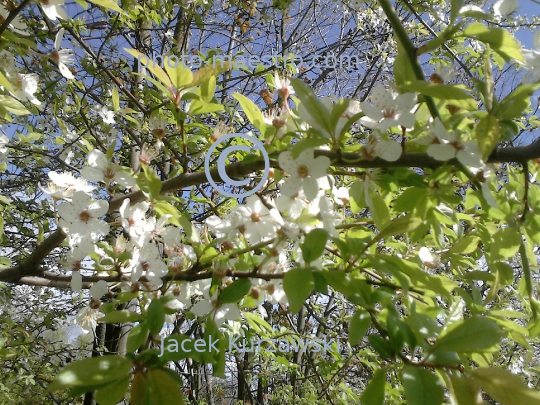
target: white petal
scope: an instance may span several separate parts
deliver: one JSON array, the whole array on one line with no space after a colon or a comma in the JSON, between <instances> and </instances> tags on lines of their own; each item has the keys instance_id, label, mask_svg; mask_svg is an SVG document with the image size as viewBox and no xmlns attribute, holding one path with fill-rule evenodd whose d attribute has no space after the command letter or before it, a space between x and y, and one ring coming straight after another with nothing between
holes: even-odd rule
<instances>
[{"instance_id":1,"label":"white petal","mask_svg":"<svg viewBox=\"0 0 540 405\"><path fill-rule=\"evenodd\" d=\"M302 186L302 179L297 176L293 176L295 177L290 177L286 179L284 183L281 187L281 193L286 196L291 197L295 196L299 191Z\"/></svg>"},{"instance_id":2,"label":"white petal","mask_svg":"<svg viewBox=\"0 0 540 405\"><path fill-rule=\"evenodd\" d=\"M471 150L465 149L457 152L456 156L459 161L466 166L473 167L481 167L482 165L482 161L480 156L481 155L473 153Z\"/></svg>"},{"instance_id":3,"label":"white petal","mask_svg":"<svg viewBox=\"0 0 540 405\"><path fill-rule=\"evenodd\" d=\"M77 271L73 271L72 274L72 278L70 284L72 291L76 292L81 290L83 285L82 282L82 275Z\"/></svg>"},{"instance_id":4,"label":"white petal","mask_svg":"<svg viewBox=\"0 0 540 405\"><path fill-rule=\"evenodd\" d=\"M87 161L90 166L96 168L105 169L108 165L108 160L105 154L97 149L92 149L94 150L90 151L87 157Z\"/></svg>"},{"instance_id":5,"label":"white petal","mask_svg":"<svg viewBox=\"0 0 540 405\"><path fill-rule=\"evenodd\" d=\"M518 9L519 5L518 0L500 0L495 3L493 7L495 15L504 17L510 14Z\"/></svg>"},{"instance_id":6,"label":"white petal","mask_svg":"<svg viewBox=\"0 0 540 405\"><path fill-rule=\"evenodd\" d=\"M392 92L388 90L381 86L376 86L372 91L370 98L374 106L381 110L385 108L394 104L394 98Z\"/></svg>"},{"instance_id":7,"label":"white petal","mask_svg":"<svg viewBox=\"0 0 540 405\"><path fill-rule=\"evenodd\" d=\"M82 169L81 170L81 174L85 179L94 182L104 181L104 172L101 170L96 168L90 167L87 166Z\"/></svg>"},{"instance_id":8,"label":"white petal","mask_svg":"<svg viewBox=\"0 0 540 405\"><path fill-rule=\"evenodd\" d=\"M54 47L55 45L55 50L57 51L60 49L62 40L65 30L64 28L60 28L55 38Z\"/></svg>"},{"instance_id":9,"label":"white petal","mask_svg":"<svg viewBox=\"0 0 540 405\"><path fill-rule=\"evenodd\" d=\"M419 251L419 257L423 264L424 263L432 263L434 260L433 256L430 251L427 247L421 247Z\"/></svg>"},{"instance_id":10,"label":"white petal","mask_svg":"<svg viewBox=\"0 0 540 405\"><path fill-rule=\"evenodd\" d=\"M201 317L207 315L213 308L212 303L208 300L203 299L195 304L191 309L191 312L197 316Z\"/></svg>"},{"instance_id":11,"label":"white petal","mask_svg":"<svg viewBox=\"0 0 540 405\"><path fill-rule=\"evenodd\" d=\"M296 174L297 169L298 165L295 161L292 156L292 152L288 151L287 151L280 153L278 160L280 168L285 171L291 174Z\"/></svg>"},{"instance_id":12,"label":"white petal","mask_svg":"<svg viewBox=\"0 0 540 405\"><path fill-rule=\"evenodd\" d=\"M306 165L308 166L309 175L313 177L317 178L325 176L328 169L331 163L330 159L326 156L319 156Z\"/></svg>"},{"instance_id":13,"label":"white petal","mask_svg":"<svg viewBox=\"0 0 540 405\"><path fill-rule=\"evenodd\" d=\"M102 280L100 280L96 283L94 283L90 289L90 294L94 299L99 300L103 295L107 294L108 290L108 286L106 281Z\"/></svg>"},{"instance_id":14,"label":"white petal","mask_svg":"<svg viewBox=\"0 0 540 405\"><path fill-rule=\"evenodd\" d=\"M309 177L303 180L303 188L307 199L312 200L316 198L319 191L319 187L316 179L312 177Z\"/></svg>"},{"instance_id":15,"label":"white petal","mask_svg":"<svg viewBox=\"0 0 540 405\"><path fill-rule=\"evenodd\" d=\"M71 71L69 69L65 64L60 62L58 65L60 72L65 78L69 79L73 79L75 78Z\"/></svg>"},{"instance_id":16,"label":"white petal","mask_svg":"<svg viewBox=\"0 0 540 405\"><path fill-rule=\"evenodd\" d=\"M304 165L308 167L309 167L309 165L313 163L314 155L314 149L313 151L312 147L301 152L297 158L295 162L297 166ZM295 173L290 173L293 174L297 174Z\"/></svg>"},{"instance_id":17,"label":"white petal","mask_svg":"<svg viewBox=\"0 0 540 405\"><path fill-rule=\"evenodd\" d=\"M391 162L395 161L399 159L402 153L402 147L398 142L394 141L381 141L377 146L376 150L377 150L379 156L383 159L387 161Z\"/></svg>"},{"instance_id":18,"label":"white petal","mask_svg":"<svg viewBox=\"0 0 540 405\"><path fill-rule=\"evenodd\" d=\"M452 145L448 144L431 144L427 149L427 154L437 160L444 161L454 158L456 154L456 149Z\"/></svg>"}]
</instances>

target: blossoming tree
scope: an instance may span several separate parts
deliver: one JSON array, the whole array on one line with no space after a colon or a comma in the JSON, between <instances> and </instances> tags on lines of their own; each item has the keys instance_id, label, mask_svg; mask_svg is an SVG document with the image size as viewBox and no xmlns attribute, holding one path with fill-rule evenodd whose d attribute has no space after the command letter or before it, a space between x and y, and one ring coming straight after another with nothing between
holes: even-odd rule
<instances>
[{"instance_id":1,"label":"blossoming tree","mask_svg":"<svg viewBox=\"0 0 540 405\"><path fill-rule=\"evenodd\" d=\"M2 323L14 328L0 330L0 358L11 371L0 387L10 402L27 393L9 392L10 383L32 373L40 362L21 360L35 341L59 357L51 365L54 376L35 376L46 402L115 405L230 403L230 395L242 403L395 404L423 405L540 404L537 349L540 335L537 246L540 242L540 190L536 178L540 165L540 142L535 133L538 122L531 100L540 85L540 50L525 49L513 34L519 25L534 27L537 21L525 21L517 0L484 4L459 1L423 3L390 0L316 3L292 2L143 2L103 0L65 4L60 0L24 1L0 6L1 230L0 282L6 292ZM57 323L49 314L24 323L11 304L39 292L66 303L75 295L81 307ZM37 333L39 322L51 331L76 327L75 335L87 336L88 356L72 354L74 337L53 347ZM275 46L263 43L275 29L279 53L265 59ZM262 150L247 145L252 138L264 146ZM355 52L362 56L357 77ZM31 319L31 306L23 311Z\"/></svg>"}]
</instances>

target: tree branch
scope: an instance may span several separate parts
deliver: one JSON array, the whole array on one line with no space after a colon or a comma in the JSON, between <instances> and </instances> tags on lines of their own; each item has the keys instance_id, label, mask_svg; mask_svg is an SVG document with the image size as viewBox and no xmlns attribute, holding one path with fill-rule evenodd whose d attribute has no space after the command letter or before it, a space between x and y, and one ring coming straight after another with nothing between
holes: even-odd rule
<instances>
[{"instance_id":1,"label":"tree branch","mask_svg":"<svg viewBox=\"0 0 540 405\"><path fill-rule=\"evenodd\" d=\"M456 158L444 162L436 160L425 153L405 153L397 160L391 163L380 158L370 160L365 159L362 154L354 153L342 153L337 151L315 150L315 156L328 156L331 160L333 166L364 168L375 168L410 167L435 169L444 165L457 166L458 162ZM60 245L66 236L61 230L57 230L48 237L43 243L39 245L33 253L22 262L16 266L0 270L0 282L10 282L17 283L24 277L36 276L41 277L44 271L41 267L41 263L54 248ZM508 163L512 162L521 163L540 158L540 142L534 142L526 146L497 148L488 158L487 163ZM183 174L163 182L161 193L166 194L187 187L199 185L207 182L206 174L201 172ZM247 163L237 162L227 166L226 171L229 176L239 178L258 171L264 169L264 161L256 161ZM109 200L109 213L118 210L125 199L129 198L131 205L147 199L142 191L138 191ZM210 170L212 178L222 181L217 169ZM278 168L277 156L273 155L270 161L272 167Z\"/></svg>"}]
</instances>

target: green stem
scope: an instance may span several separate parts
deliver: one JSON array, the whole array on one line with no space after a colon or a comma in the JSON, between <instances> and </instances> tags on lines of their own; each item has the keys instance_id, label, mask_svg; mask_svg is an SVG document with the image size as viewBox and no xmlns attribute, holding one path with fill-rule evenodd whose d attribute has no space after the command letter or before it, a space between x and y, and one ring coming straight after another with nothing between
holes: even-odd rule
<instances>
[{"instance_id":1,"label":"green stem","mask_svg":"<svg viewBox=\"0 0 540 405\"><path fill-rule=\"evenodd\" d=\"M379 3L386 15L408 59L417 80L426 81L421 67L417 59L417 50L407 34L404 27L401 22L389 0L379 0ZM425 102L433 118L440 117L439 113L434 101L431 97L424 95Z\"/></svg>"}]
</instances>

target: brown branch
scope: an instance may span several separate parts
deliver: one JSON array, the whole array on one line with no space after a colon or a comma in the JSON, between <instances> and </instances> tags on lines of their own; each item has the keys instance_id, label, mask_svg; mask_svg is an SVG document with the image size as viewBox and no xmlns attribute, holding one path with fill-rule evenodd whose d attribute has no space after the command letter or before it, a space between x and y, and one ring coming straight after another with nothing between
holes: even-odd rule
<instances>
[{"instance_id":1,"label":"brown branch","mask_svg":"<svg viewBox=\"0 0 540 405\"><path fill-rule=\"evenodd\" d=\"M455 159L444 162L436 160L424 153L405 153L397 160L391 163L380 158L370 160L364 159L361 154L353 153L345 153L322 150L316 150L315 156L328 156L332 161L332 165L336 166L366 168L413 167L434 169L443 165L456 165L460 163ZM43 274L41 263L52 250L61 244L66 236L58 229L46 239L31 255L18 265L10 268L0 269L0 282L19 282L22 277L39 276ZM498 148L488 158L488 163L505 163L516 162L521 163L540 158L540 142L534 142L526 146ZM166 194L187 187L199 185L207 182L206 174L201 172L183 174L162 183L161 193ZM239 178L258 171L264 169L264 161L256 161L248 163L237 162L227 166L226 171L229 176ZM145 200L145 195L141 190L114 199L109 202L109 213L118 210L125 199L129 198L131 204ZM221 181L217 168L210 171L214 179ZM278 167L278 163L274 159L270 161L273 168Z\"/></svg>"}]
</instances>

